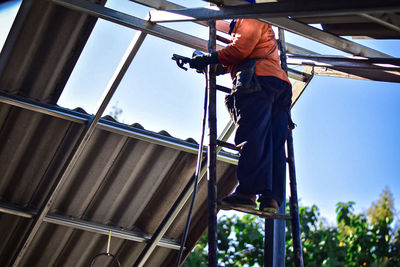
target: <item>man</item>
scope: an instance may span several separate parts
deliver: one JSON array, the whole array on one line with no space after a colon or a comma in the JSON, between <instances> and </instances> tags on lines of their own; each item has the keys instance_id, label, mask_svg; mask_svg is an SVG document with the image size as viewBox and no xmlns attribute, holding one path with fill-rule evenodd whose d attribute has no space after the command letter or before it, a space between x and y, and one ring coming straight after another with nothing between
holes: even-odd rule
<instances>
[{"instance_id":1,"label":"man","mask_svg":"<svg viewBox=\"0 0 400 267\"><path fill-rule=\"evenodd\" d=\"M223 208L234 206L250 208L257 208L256 198L259 194L260 210L270 212L276 212L285 197L284 193L286 166L286 157L284 145L288 134L289 112L291 101L291 85L286 74L281 68L275 35L271 26L255 19L241 19L232 21L230 25L231 42L223 49L209 55L197 56L191 60L189 67L202 70L209 64L219 64L225 66L235 80L238 67L251 59L256 59L255 71L261 88L259 91L248 93L235 92L226 98L226 105L236 125L235 144L242 144L236 175L239 183L234 193L222 199L221 203Z\"/></svg>"}]
</instances>

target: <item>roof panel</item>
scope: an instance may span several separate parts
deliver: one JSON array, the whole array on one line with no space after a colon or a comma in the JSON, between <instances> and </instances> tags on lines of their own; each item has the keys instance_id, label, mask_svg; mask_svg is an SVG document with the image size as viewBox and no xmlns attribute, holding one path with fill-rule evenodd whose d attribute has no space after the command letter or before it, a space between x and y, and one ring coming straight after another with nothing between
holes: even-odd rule
<instances>
[{"instance_id":1,"label":"roof panel","mask_svg":"<svg viewBox=\"0 0 400 267\"><path fill-rule=\"evenodd\" d=\"M155 232L193 176L196 159L195 154L115 132L115 126L108 128L104 126L96 129L52 205L49 214L60 215L73 220L82 219L88 222L121 229L133 230L144 235L151 235ZM65 163L72 146L77 140L84 126L85 115L81 121L71 116L71 120L50 115L1 103L0 109L2 113L0 124L0 139L4 141L0 149L0 171L5 174L0 184L0 203L25 207L32 213L43 204L44 195L48 192ZM58 266L87 266L88 262L95 254L103 250L108 236L54 224L45 219L23 259L22 265L41 266L54 264ZM0 227L10 229L10 234L3 234L4 240L10 240L25 233L32 219L25 219L12 215L0 214ZM113 247L116 255L120 255L126 265L131 265L142 251L144 244L115 238ZM235 165L220 161L219 166L218 179L225 190L231 191L235 185L234 175ZM188 207L186 203L164 237L178 242L185 226ZM207 182L204 178L199 186L198 199L194 212L194 219L202 220L207 208L205 204L207 192ZM10 242L1 250L0 265L7 265L19 245L15 242ZM152 266L156 262L162 262L171 253L176 254L172 248L157 249L147 266ZM197 240L207 226L193 222L197 227L192 229L191 239ZM153 133L144 130L150 140ZM226 184L226 180L233 181Z\"/></svg>"},{"instance_id":2,"label":"roof panel","mask_svg":"<svg viewBox=\"0 0 400 267\"><path fill-rule=\"evenodd\" d=\"M9 93L28 97L46 103L56 103L95 24L98 19L54 4L46 0L24 0L18 13L2 51L0 55L0 87L4 91ZM99 4L104 4L107 0L90 0Z\"/></svg>"}]
</instances>

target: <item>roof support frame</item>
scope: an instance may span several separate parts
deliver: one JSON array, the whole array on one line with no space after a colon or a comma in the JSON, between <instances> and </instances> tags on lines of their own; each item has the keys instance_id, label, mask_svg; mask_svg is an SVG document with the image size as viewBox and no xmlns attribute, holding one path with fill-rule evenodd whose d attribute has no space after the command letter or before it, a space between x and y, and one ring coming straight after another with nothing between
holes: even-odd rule
<instances>
[{"instance_id":1,"label":"roof support frame","mask_svg":"<svg viewBox=\"0 0 400 267\"><path fill-rule=\"evenodd\" d=\"M359 15L370 20L382 25L395 31L400 32L400 16L396 14L390 14L390 16L379 16L379 14L371 14L363 13Z\"/></svg>"},{"instance_id":2,"label":"roof support frame","mask_svg":"<svg viewBox=\"0 0 400 267\"><path fill-rule=\"evenodd\" d=\"M331 47L350 54L358 56L373 57L390 57L389 55L354 42L337 36L307 25L288 18L261 18L260 16L260 20L270 24L274 25L298 35L299 35L312 40ZM146 1L146 6L151 7L156 9L175 8L185 8L182 6L176 5L164 0L154 0L150 1L138 0L130 0L136 2L142 4ZM287 44L288 48L295 45Z\"/></svg>"},{"instance_id":3,"label":"roof support frame","mask_svg":"<svg viewBox=\"0 0 400 267\"><path fill-rule=\"evenodd\" d=\"M164 39L199 50L207 51L207 41L175 30L145 21L130 15L114 11L111 9L90 3L85 1L73 0L51 0L54 2L61 5L84 12L88 13L93 16L99 17L136 30L141 30L158 37ZM296 21L286 18L260 18L260 20L274 25L304 37L331 47L356 56L375 57L391 57L383 53L359 44ZM146 5L156 8L165 4L170 3L163 0L154 0ZM222 46L217 46L217 50L222 48ZM293 45L287 44L288 48ZM140 2L142 1L136 0L133 2Z\"/></svg>"},{"instance_id":4,"label":"roof support frame","mask_svg":"<svg viewBox=\"0 0 400 267\"><path fill-rule=\"evenodd\" d=\"M75 218L72 218L49 213L44 217L43 222L50 223L76 229L86 231L104 235L109 235L109 231L112 231L113 237L136 242L144 243L150 240L151 236L147 234L132 231L122 230L119 228L92 222ZM2 213L9 214L29 219L33 219L37 212L32 210L23 209L14 205L0 203L0 212ZM158 243L157 246L163 247L176 250L180 250L180 244L167 239L161 238Z\"/></svg>"},{"instance_id":5,"label":"roof support frame","mask_svg":"<svg viewBox=\"0 0 400 267\"><path fill-rule=\"evenodd\" d=\"M358 56L371 57L392 57L381 52L359 44L335 35L318 29L296 21L288 18L260 18L260 20L291 32L301 36L320 43L331 47L352 55Z\"/></svg>"},{"instance_id":6,"label":"roof support frame","mask_svg":"<svg viewBox=\"0 0 400 267\"><path fill-rule=\"evenodd\" d=\"M365 13L377 13L389 11L394 12L400 11L400 5L398 1L388 0L375 1L371 0L357 1L348 1L344 0L330 1L308 0L296 0L298 1L273 2L267 3L249 4L237 6L225 6L213 8L196 8L174 9L162 11L150 11L150 21L155 22L199 21L204 20L222 19L243 18L253 18L266 17L270 18L277 17L285 17L294 16L298 17L314 15L317 12L320 16L335 15L355 15Z\"/></svg>"},{"instance_id":7,"label":"roof support frame","mask_svg":"<svg viewBox=\"0 0 400 267\"><path fill-rule=\"evenodd\" d=\"M87 1L77 0L50 0L59 5L75 10L86 13L95 17L101 18L133 29L138 30L157 37L174 42L175 43L203 51L207 51L207 41L197 37L153 23L147 21L109 8L94 4ZM219 48L223 48L220 45Z\"/></svg>"}]
</instances>

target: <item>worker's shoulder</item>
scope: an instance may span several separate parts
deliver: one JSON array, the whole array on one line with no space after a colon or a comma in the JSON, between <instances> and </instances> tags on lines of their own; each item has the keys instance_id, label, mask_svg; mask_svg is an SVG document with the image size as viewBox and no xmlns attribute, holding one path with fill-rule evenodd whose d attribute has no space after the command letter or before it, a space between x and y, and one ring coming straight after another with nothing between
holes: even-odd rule
<instances>
[{"instance_id":1,"label":"worker's shoulder","mask_svg":"<svg viewBox=\"0 0 400 267\"><path fill-rule=\"evenodd\" d=\"M269 28L270 26L270 24L263 22L257 19L252 19L248 18L250 19L243 19L239 20L239 23L242 25L258 27L264 27Z\"/></svg>"}]
</instances>

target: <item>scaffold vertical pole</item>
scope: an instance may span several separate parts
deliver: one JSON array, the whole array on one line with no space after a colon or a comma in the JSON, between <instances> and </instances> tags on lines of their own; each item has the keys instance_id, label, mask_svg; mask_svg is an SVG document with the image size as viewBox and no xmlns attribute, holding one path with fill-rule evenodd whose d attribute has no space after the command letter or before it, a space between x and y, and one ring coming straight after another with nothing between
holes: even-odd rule
<instances>
[{"instance_id":1,"label":"scaffold vertical pole","mask_svg":"<svg viewBox=\"0 0 400 267\"><path fill-rule=\"evenodd\" d=\"M290 197L290 206L291 216L293 245L295 266L298 267L303 267L303 257L300 232L300 224L298 203L297 188L296 176L295 167L294 152L293 137L292 130L289 130L286 144L287 146L287 150L288 158L287 158L289 170ZM287 73L286 53L284 33L284 29L279 29L279 34L281 57L281 61L282 67Z\"/></svg>"},{"instance_id":2,"label":"scaffold vertical pole","mask_svg":"<svg viewBox=\"0 0 400 267\"><path fill-rule=\"evenodd\" d=\"M208 118L209 140L207 157L208 175L208 240L209 252L208 259L210 267L217 267L217 192L216 169L217 154L216 151L217 143L216 145L217 133L216 110L216 76L214 67L211 64L208 68ZM216 47L216 25L215 21L209 21L209 38L208 49L209 53L215 51Z\"/></svg>"},{"instance_id":3,"label":"scaffold vertical pole","mask_svg":"<svg viewBox=\"0 0 400 267\"><path fill-rule=\"evenodd\" d=\"M273 243L274 237L274 219L270 218L266 218L265 221L264 242L264 267L273 267L274 261L274 246L273 248L274 242Z\"/></svg>"}]
</instances>

